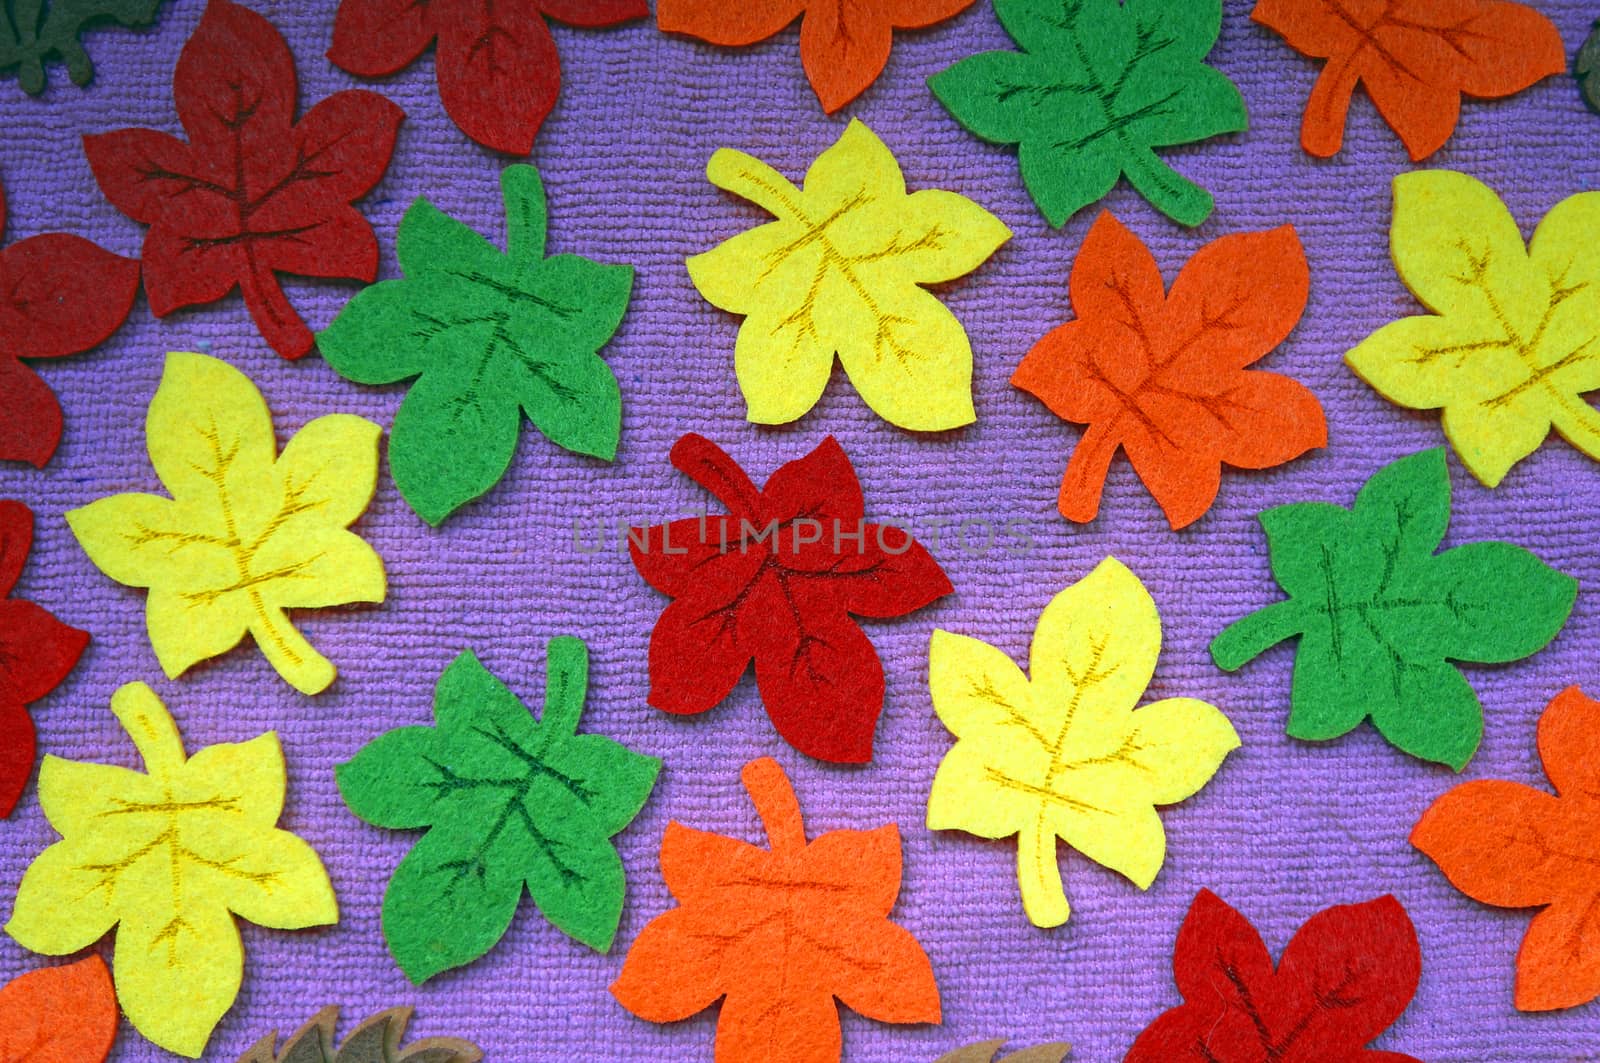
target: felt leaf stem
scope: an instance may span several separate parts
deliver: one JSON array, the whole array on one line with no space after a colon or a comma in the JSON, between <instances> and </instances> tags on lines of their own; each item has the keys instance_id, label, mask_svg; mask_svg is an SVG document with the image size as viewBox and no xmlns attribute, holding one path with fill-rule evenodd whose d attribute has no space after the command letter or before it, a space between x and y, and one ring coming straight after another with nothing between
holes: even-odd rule
<instances>
[{"instance_id":1,"label":"felt leaf stem","mask_svg":"<svg viewBox=\"0 0 1600 1063\"><path fill-rule=\"evenodd\" d=\"M1556 696L1541 715L1536 732L1539 755L1556 794L1516 782L1478 779L1450 789L1426 810L1411 833L1411 843L1433 860L1457 889L1485 904L1509 908L1538 908L1526 932L1516 962L1515 1007L1526 1012L1570 1008L1600 997L1600 926L1593 916L1600 907L1600 881L1595 872L1600 863L1600 705L1573 685Z\"/></svg>"},{"instance_id":2,"label":"felt leaf stem","mask_svg":"<svg viewBox=\"0 0 1600 1063\"><path fill-rule=\"evenodd\" d=\"M286 783L284 760L277 736L270 732L242 744L216 744L188 757L171 715L148 686L131 682L112 697L113 711L142 756L147 772L46 757L38 784L45 815L63 838L34 860L23 876L7 931L23 947L48 955L67 955L86 948L116 927L115 984L123 1011L139 1031L163 1049L195 1059L201 1055L214 1027L232 1005L242 984L244 955L234 915L276 930L334 924L339 913L326 871L315 852L299 837L274 827L283 807Z\"/></svg>"},{"instance_id":3,"label":"felt leaf stem","mask_svg":"<svg viewBox=\"0 0 1600 1063\"><path fill-rule=\"evenodd\" d=\"M1212 213L1213 196L1161 160L1153 149L1191 143L1248 127L1244 99L1231 80L1204 61L1219 36L1222 0L995 0L1000 22L1022 50L984 52L964 59L929 79L930 90L965 128L989 142L1018 146L1022 179L1039 210L1052 226L1060 227L1079 210L1103 198L1123 175L1153 207L1183 225L1197 226Z\"/></svg>"},{"instance_id":4,"label":"felt leaf stem","mask_svg":"<svg viewBox=\"0 0 1600 1063\"><path fill-rule=\"evenodd\" d=\"M407 67L436 41L435 72L441 101L451 119L472 141L508 154L527 155L542 124L558 102L562 80L559 56L546 19L586 28L601 28L650 15L645 0L525 0L513 3L486 3L481 0L427 0L415 3L397 3L392 0L340 0L327 57L343 70L364 77L387 77Z\"/></svg>"},{"instance_id":5,"label":"felt leaf stem","mask_svg":"<svg viewBox=\"0 0 1600 1063\"><path fill-rule=\"evenodd\" d=\"M1600 192L1583 192L1561 201L1547 214L1526 248L1515 220L1495 192L1467 174L1435 170L1403 174L1395 179L1391 251L1399 276L1431 313L1405 318L1380 328L1346 355L1346 364L1390 401L1414 409L1442 408L1443 429L1463 464L1486 486L1496 487L1513 467L1542 444L1553 428L1586 455L1600 461L1600 413L1582 395L1600 387L1600 248L1593 236L1600 228Z\"/></svg>"},{"instance_id":6,"label":"felt leaf stem","mask_svg":"<svg viewBox=\"0 0 1600 1063\"><path fill-rule=\"evenodd\" d=\"M935 1063L1061 1063L1070 1052L1071 1046L1066 1043L1045 1044L1015 1051L1002 1056L996 1055L1006 1044L1003 1038L975 1044L951 1051L940 1057Z\"/></svg>"},{"instance_id":7,"label":"felt leaf stem","mask_svg":"<svg viewBox=\"0 0 1600 1063\"><path fill-rule=\"evenodd\" d=\"M114 1046L120 1015L110 973L100 956L92 955L75 963L30 971L0 989L0 1059L12 1063L103 1063Z\"/></svg>"},{"instance_id":8,"label":"felt leaf stem","mask_svg":"<svg viewBox=\"0 0 1600 1063\"><path fill-rule=\"evenodd\" d=\"M1175 979L1184 1003L1161 1014L1136 1040L1123 1063L1209 1063L1269 1060L1279 1063L1327 1063L1358 1060L1373 1063L1419 1063L1409 1055L1365 1048L1402 1015L1417 990L1421 967L1420 949L1412 922L1398 900L1388 895L1360 904L1333 906L1314 915L1293 935L1276 966L1259 934L1244 917L1208 890L1200 890L1178 934L1172 959Z\"/></svg>"},{"instance_id":9,"label":"felt leaf stem","mask_svg":"<svg viewBox=\"0 0 1600 1063\"><path fill-rule=\"evenodd\" d=\"M526 886L543 915L560 931L599 952L608 951L619 924L625 893L624 868L610 839L636 817L654 786L661 763L602 736L576 733L587 689L588 653L580 639L558 636L548 645L544 710L539 720L467 650L442 673L435 690L435 727L402 727L378 737L337 770L338 786L348 806L361 818L382 828L428 830L399 865L385 892L382 915L385 940L403 971L416 984L482 956L507 932Z\"/></svg>"},{"instance_id":10,"label":"felt leaf stem","mask_svg":"<svg viewBox=\"0 0 1600 1063\"><path fill-rule=\"evenodd\" d=\"M670 822L661 846L662 876L679 905L652 920L638 936L611 991L624 1008L649 1022L676 1022L721 1001L714 1052L717 1063L769 1060L791 1063L838 1063L843 1040L835 1001L878 1021L896 1023L940 1022L940 999L929 958L910 933L888 919L901 885L901 841L894 823L870 831L838 830L808 842L797 798L783 769L771 758L748 762L740 775L766 831L770 849Z\"/></svg>"},{"instance_id":11,"label":"felt leaf stem","mask_svg":"<svg viewBox=\"0 0 1600 1063\"><path fill-rule=\"evenodd\" d=\"M1145 244L1108 212L1101 212L1072 266L1071 293L1077 318L1041 338L1018 366L1011 383L1035 395L1062 419L1089 425L1074 451L1061 486L1058 509L1071 521L1093 521L1110 462L1121 447L1175 529L1186 527L1208 511L1219 489L1221 464L1254 469L1277 466L1327 442L1326 422L1315 394L1288 376L1246 368L1283 342L1300 318L1308 296L1309 268L1294 228L1225 236L1206 246L1186 265L1167 294L1160 269Z\"/></svg>"},{"instance_id":12,"label":"felt leaf stem","mask_svg":"<svg viewBox=\"0 0 1600 1063\"><path fill-rule=\"evenodd\" d=\"M136 29L152 25L162 0L20 0L5 4L0 21L0 72L15 70L22 90L32 96L40 96L47 86L46 63L58 62L66 65L71 82L80 88L91 84L96 69L81 40L84 32L106 22Z\"/></svg>"},{"instance_id":13,"label":"felt leaf stem","mask_svg":"<svg viewBox=\"0 0 1600 1063\"><path fill-rule=\"evenodd\" d=\"M973 422L972 353L967 333L952 313L923 286L948 281L977 269L1012 233L980 205L955 193L933 189L908 194L899 165L884 143L862 122L853 120L837 142L817 157L800 188L753 156L729 149L717 150L706 168L710 182L773 213L777 220L747 231L686 262L692 280L709 303L743 317L734 351L735 371L753 423L780 424L799 419L815 405L830 379L835 353L863 400L885 420L912 431L942 431Z\"/></svg>"},{"instance_id":14,"label":"felt leaf stem","mask_svg":"<svg viewBox=\"0 0 1600 1063\"><path fill-rule=\"evenodd\" d=\"M384 600L387 586L382 562L370 546L347 528L367 506L375 488L379 426L356 416L335 414L311 420L278 454L271 416L258 390L242 373L216 358L192 353L172 353L149 409L146 426L148 451L156 472L173 497L135 493L112 495L68 512L67 521L90 559L107 575L125 585L151 588L145 613L151 644L164 672L173 679L199 661L225 653L249 633L280 675L303 694L317 694L333 681L336 669L295 628L284 610Z\"/></svg>"},{"instance_id":15,"label":"felt leaf stem","mask_svg":"<svg viewBox=\"0 0 1600 1063\"><path fill-rule=\"evenodd\" d=\"M832 114L856 98L878 78L890 57L893 30L923 28L948 19L970 7L974 0L891 0L873 3L852 3L845 0L754 0L736 5L710 0L660 0L657 13L659 27L663 32L680 33L730 48L750 45L774 36L797 18L803 18L800 33L800 54L806 76L825 112Z\"/></svg>"},{"instance_id":16,"label":"felt leaf stem","mask_svg":"<svg viewBox=\"0 0 1600 1063\"><path fill-rule=\"evenodd\" d=\"M1453 661L1504 663L1528 657L1549 643L1564 626L1575 600L1578 581L1548 566L1526 549L1504 542L1474 542L1436 554L1450 519L1450 482L1442 448L1398 459L1373 475L1349 510L1326 503L1293 503L1261 512L1273 575L1288 597L1234 622L1212 641L1210 651L1217 666L1232 672L1280 641L1298 638L1287 733L1303 740L1328 740L1347 733L1369 717L1386 740L1405 753L1461 770L1475 753L1483 731L1483 707Z\"/></svg>"},{"instance_id":17,"label":"felt leaf stem","mask_svg":"<svg viewBox=\"0 0 1600 1063\"><path fill-rule=\"evenodd\" d=\"M139 287L140 263L117 256L76 235L52 233L28 237L0 250L0 460L21 460L42 468L54 454L62 434L63 420L60 404L49 386L22 359L52 359L87 351L109 338L127 319ZM4 192L0 188L0 235L5 230L6 210Z\"/></svg>"},{"instance_id":18,"label":"felt leaf stem","mask_svg":"<svg viewBox=\"0 0 1600 1063\"><path fill-rule=\"evenodd\" d=\"M1327 61L1306 103L1300 143L1308 154L1329 158L1341 149L1348 110L1356 86L1364 86L1384 121L1398 134L1413 161L1425 159L1444 145L1456 128L1462 95L1483 98L1510 96L1566 67L1564 48L1556 25L1529 5L1508 0L1386 0L1382 3L1349 4L1346 0L1258 0L1251 18L1276 32L1297 52Z\"/></svg>"},{"instance_id":19,"label":"felt leaf stem","mask_svg":"<svg viewBox=\"0 0 1600 1063\"><path fill-rule=\"evenodd\" d=\"M328 96L296 122L297 86L293 56L279 32L262 16L229 0L209 0L199 26L182 50L174 73L173 96L188 142L152 129L132 128L84 137L85 154L104 194L123 214L149 227L143 246L144 286L154 315L164 317L178 308L214 302L238 288L262 336L284 358L297 359L312 350L313 333L290 304L277 274L375 280L378 262L377 240L367 220L351 204L376 186L387 168L403 112L383 96L353 89Z\"/></svg>"},{"instance_id":20,"label":"felt leaf stem","mask_svg":"<svg viewBox=\"0 0 1600 1063\"><path fill-rule=\"evenodd\" d=\"M622 401L615 376L596 353L617 330L628 304L634 271L628 266L602 265L569 253L545 258L546 200L537 169L516 164L502 170L501 183L507 220L507 250L503 255L477 233L418 198L399 226L398 251L405 278L380 282L358 293L317 340L326 360L340 375L363 384L385 384L418 376L395 415L388 457L397 486L413 510L433 525L498 482L512 461L524 412L551 441L571 451L611 460L618 446Z\"/></svg>"},{"instance_id":21,"label":"felt leaf stem","mask_svg":"<svg viewBox=\"0 0 1600 1063\"><path fill-rule=\"evenodd\" d=\"M896 526L865 521L862 491L846 453L830 435L809 455L783 465L760 490L730 456L702 436L682 436L671 451L672 464L714 495L729 512L631 530L628 548L637 571L652 587L673 599L656 622L649 647L650 705L682 716L706 712L726 699L752 662L763 705L780 735L803 753L830 762L865 763L872 758L874 730L884 702L883 664L854 617L890 618L911 613L953 590L941 567L910 533Z\"/></svg>"},{"instance_id":22,"label":"felt leaf stem","mask_svg":"<svg viewBox=\"0 0 1600 1063\"><path fill-rule=\"evenodd\" d=\"M1141 889L1148 889L1165 860L1165 832L1154 806L1183 801L1206 784L1239 740L1229 720L1214 706L1189 698L1166 699L1133 711L1153 675L1161 644L1160 623L1153 600L1135 575L1114 558L1107 558L1082 580L1055 596L1041 616L1032 642L1030 677L988 643L938 630L930 646L929 684L936 712L958 740L940 764L929 794L927 824L931 830L958 830L986 838L1018 837L1017 877L1026 914L1036 927L1055 927L1070 915L1055 848L1058 837L1096 862L1121 873Z\"/></svg>"},{"instance_id":23,"label":"felt leaf stem","mask_svg":"<svg viewBox=\"0 0 1600 1063\"><path fill-rule=\"evenodd\" d=\"M90 640L89 633L64 624L38 604L10 596L21 574L32 545L34 517L26 505L12 500L0 500L0 819L10 816L33 770L36 747L35 729L27 706L52 692L72 670Z\"/></svg>"},{"instance_id":24,"label":"felt leaf stem","mask_svg":"<svg viewBox=\"0 0 1600 1063\"><path fill-rule=\"evenodd\" d=\"M308 1023L286 1040L276 1053L277 1033L268 1034L240 1058L236 1063L478 1063L484 1056L475 1044L454 1037L435 1037L413 1042L402 1050L400 1044L413 1013L410 1007L395 1008L373 1015L350 1032L336 1050L334 1040L340 1008L332 1006L320 1010Z\"/></svg>"}]
</instances>

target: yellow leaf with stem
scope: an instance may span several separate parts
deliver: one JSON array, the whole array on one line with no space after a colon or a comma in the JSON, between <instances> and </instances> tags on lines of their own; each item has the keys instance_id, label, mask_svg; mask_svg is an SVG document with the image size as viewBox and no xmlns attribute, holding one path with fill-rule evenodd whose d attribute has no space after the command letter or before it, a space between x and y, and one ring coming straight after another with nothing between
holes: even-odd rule
<instances>
[{"instance_id":1,"label":"yellow leaf with stem","mask_svg":"<svg viewBox=\"0 0 1600 1063\"><path fill-rule=\"evenodd\" d=\"M1600 413L1581 396L1600 385L1600 191L1574 195L1552 208L1525 249L1516 221L1493 190L1465 174L1440 170L1403 174L1395 179L1391 250L1399 275L1431 314L1406 318L1379 329L1346 355L1346 362L1358 375L1395 404L1418 409L1443 408L1443 428L1464 465L1485 485L1495 487L1516 463L1540 447L1552 428L1585 454L1600 460Z\"/></svg>"},{"instance_id":2,"label":"yellow leaf with stem","mask_svg":"<svg viewBox=\"0 0 1600 1063\"><path fill-rule=\"evenodd\" d=\"M308 423L278 455L270 412L252 382L225 362L197 353L172 353L147 416L147 445L156 473L173 497L133 493L106 497L66 514L73 531L92 561L110 577L129 586L148 587L147 624L153 650L169 678L236 645L249 632L284 680L306 694L318 693L332 682L336 669L293 627L284 610L384 600L387 586L382 562L369 545L347 528L369 504L376 484L378 426L358 416L330 414Z\"/></svg>"},{"instance_id":3,"label":"yellow leaf with stem","mask_svg":"<svg viewBox=\"0 0 1600 1063\"><path fill-rule=\"evenodd\" d=\"M215 1025L233 1004L243 977L243 949L232 913L264 927L292 929L335 923L339 914L329 878L318 856L301 838L275 827L285 799L285 766L277 736L271 732L241 744L217 744L187 758L174 720L149 686L133 682L115 692L111 707L142 756L148 773L46 756L40 772L39 794L44 813L63 839L45 850L25 871L6 931L25 948L49 955L67 955L86 948L116 926L113 966L118 1000L133 1026L157 1045L184 1056L199 1058Z\"/></svg>"},{"instance_id":4,"label":"yellow leaf with stem","mask_svg":"<svg viewBox=\"0 0 1600 1063\"><path fill-rule=\"evenodd\" d=\"M815 159L800 190L762 161L729 148L715 152L706 171L712 183L767 210L779 220L749 230L686 262L691 278L708 302L745 317L735 345L735 368L752 423L779 424L799 419L819 400L831 374L835 352L861 396L874 411L892 423L916 431L942 431L972 422L975 416L971 395L972 351L964 327L923 285L948 281L974 270L1012 235L1005 225L973 201L949 191L923 190L908 195L900 167L891 152L867 126L855 119L836 143Z\"/></svg>"},{"instance_id":5,"label":"yellow leaf with stem","mask_svg":"<svg viewBox=\"0 0 1600 1063\"><path fill-rule=\"evenodd\" d=\"M1056 595L1043 612L1033 637L1029 677L1000 651L978 640L937 630L930 645L929 682L934 708L958 741L940 764L930 793L927 824L933 830L959 830L989 839L1018 835L1018 879L1025 911L1035 926L1052 927L1064 923L1070 914L1056 853L1057 838L1146 890L1166 858L1164 828L1154 806L1181 802L1204 786L1239 740L1228 718L1206 702L1184 698L1165 699L1134 711L1153 675L1161 644L1160 622L1153 600L1137 577L1115 558L1107 558L1082 580Z\"/></svg>"}]
</instances>

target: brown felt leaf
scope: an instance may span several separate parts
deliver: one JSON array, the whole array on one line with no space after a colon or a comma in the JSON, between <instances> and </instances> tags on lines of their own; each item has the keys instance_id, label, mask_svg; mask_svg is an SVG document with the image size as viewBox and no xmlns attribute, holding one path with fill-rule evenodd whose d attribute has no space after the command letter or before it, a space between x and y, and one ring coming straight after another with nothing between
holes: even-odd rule
<instances>
[{"instance_id":1,"label":"brown felt leaf","mask_svg":"<svg viewBox=\"0 0 1600 1063\"><path fill-rule=\"evenodd\" d=\"M1004 1038L978 1043L954 1050L940 1057L935 1063L1005 1063L1061 1063L1070 1052L1072 1045L1062 1042L1044 1044L1020 1050L998 1059L994 1056L1005 1044Z\"/></svg>"},{"instance_id":2,"label":"brown felt leaf","mask_svg":"<svg viewBox=\"0 0 1600 1063\"><path fill-rule=\"evenodd\" d=\"M402 1051L400 1043L414 1010L408 1007L395 1008L374 1015L350 1032L338 1049L334 1047L339 1008L329 1005L285 1042L281 1050L274 1055L277 1033L268 1034L245 1054L237 1063L478 1063L484 1056L478 1047L464 1040L447 1037L430 1038L414 1042Z\"/></svg>"}]
</instances>

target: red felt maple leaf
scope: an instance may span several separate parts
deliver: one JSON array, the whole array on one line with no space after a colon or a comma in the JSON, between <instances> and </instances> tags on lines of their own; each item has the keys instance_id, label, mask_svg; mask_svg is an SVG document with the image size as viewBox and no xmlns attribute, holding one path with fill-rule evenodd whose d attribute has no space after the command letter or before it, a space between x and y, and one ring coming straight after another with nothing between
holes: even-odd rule
<instances>
[{"instance_id":1,"label":"red felt maple leaf","mask_svg":"<svg viewBox=\"0 0 1600 1063\"><path fill-rule=\"evenodd\" d=\"M545 18L585 28L600 28L649 15L645 0L341 0L327 57L344 70L367 78L400 72L437 39L435 66L441 100L454 123L471 139L497 151L528 155L540 127L557 102L561 85L560 59Z\"/></svg>"},{"instance_id":2,"label":"red felt maple leaf","mask_svg":"<svg viewBox=\"0 0 1600 1063\"><path fill-rule=\"evenodd\" d=\"M940 567L908 531L865 521L863 495L848 457L831 435L807 456L780 467L760 491L727 453L699 435L687 434L672 448L671 462L718 498L729 513L631 530L629 545L634 565L651 586L674 599L654 626L649 655L651 705L676 714L702 713L724 700L754 659L757 686L777 731L797 749L820 760L849 763L868 762L885 691L882 666L872 645L851 616L890 618L910 613L953 590Z\"/></svg>"},{"instance_id":3,"label":"red felt maple leaf","mask_svg":"<svg viewBox=\"0 0 1600 1063\"><path fill-rule=\"evenodd\" d=\"M1120 446L1176 530L1194 522L1209 509L1219 489L1221 465L1258 469L1279 465L1326 443L1326 423L1318 399L1299 382L1279 374L1245 369L1281 343L1301 318L1307 299L1310 271L1293 227L1222 237L1198 251L1166 294L1161 271L1145 244L1108 212L1102 212L1087 236L1071 271L1070 290L1076 319L1050 332L1025 356L1011 382L1036 396L1062 419L1089 425L1074 451L1061 486L1058 509L1068 519L1084 523L1095 519L1110 461Z\"/></svg>"},{"instance_id":4,"label":"red felt maple leaf","mask_svg":"<svg viewBox=\"0 0 1600 1063\"><path fill-rule=\"evenodd\" d=\"M54 454L62 433L62 412L52 389L19 358L55 358L86 351L104 341L121 326L131 309L139 284L139 262L113 254L76 235L53 233L26 238L0 251L0 460L22 460L42 468ZM0 188L0 235L5 231L6 211L4 193Z\"/></svg>"},{"instance_id":5,"label":"red felt maple leaf","mask_svg":"<svg viewBox=\"0 0 1600 1063\"><path fill-rule=\"evenodd\" d=\"M1311 917L1293 936L1276 967L1258 933L1244 917L1208 890L1199 891L1181 928L1174 948L1174 975L1185 1003L1162 1014L1137 1038L1123 1063L1418 1063L1412 1056L1365 1048L1402 1014L1415 993L1420 976L1421 954L1413 925L1399 901L1388 895L1360 904L1333 906Z\"/></svg>"},{"instance_id":6,"label":"red felt maple leaf","mask_svg":"<svg viewBox=\"0 0 1600 1063\"><path fill-rule=\"evenodd\" d=\"M1528 1012L1572 1007L1600 997L1600 793L1600 705L1573 686L1554 697L1541 717L1536 735L1540 757L1556 794L1510 781L1486 780L1461 784L1439 797L1420 819L1411 835L1411 843L1431 858L1459 890L1485 904L1512 908L1541 907L1530 923L1517 958L1515 1006Z\"/></svg>"},{"instance_id":7,"label":"red felt maple leaf","mask_svg":"<svg viewBox=\"0 0 1600 1063\"><path fill-rule=\"evenodd\" d=\"M35 754L35 730L26 706L52 691L74 667L90 638L87 632L65 625L36 603L10 598L32 545L33 513L24 503L0 499L0 818L9 816L31 775Z\"/></svg>"},{"instance_id":8,"label":"red felt maple leaf","mask_svg":"<svg viewBox=\"0 0 1600 1063\"><path fill-rule=\"evenodd\" d=\"M808 79L826 113L834 113L864 91L881 74L891 53L893 29L923 28L953 17L970 6L974 0L877 0L869 3L835 0L659 0L657 15L659 28L665 32L682 33L722 46L746 46L772 37L804 13L800 34L801 61Z\"/></svg>"},{"instance_id":9,"label":"red felt maple leaf","mask_svg":"<svg viewBox=\"0 0 1600 1063\"><path fill-rule=\"evenodd\" d=\"M1555 24L1530 6L1506 0L1258 0L1251 19L1278 32L1292 48L1310 57L1328 59L1306 105L1301 137L1305 152L1327 158L1340 151L1350 100L1358 83L1364 85L1383 119L1399 136L1414 162L1424 159L1444 145L1458 123L1461 95L1485 98L1508 96L1567 68L1564 47Z\"/></svg>"},{"instance_id":10,"label":"red felt maple leaf","mask_svg":"<svg viewBox=\"0 0 1600 1063\"><path fill-rule=\"evenodd\" d=\"M801 811L789 780L775 760L764 758L747 763L741 775L769 838L771 850L670 822L659 854L663 876L678 905L647 924L632 947L611 993L631 1012L652 1022L676 1022L722 1000L715 1045L716 1063L837 1063L841 1056L841 1031L835 1000L868 1017L891 1023L940 1022L940 1000L929 958L910 932L888 920L901 886L901 839L894 823L870 831L838 830L807 843Z\"/></svg>"},{"instance_id":11,"label":"red felt maple leaf","mask_svg":"<svg viewBox=\"0 0 1600 1063\"><path fill-rule=\"evenodd\" d=\"M220 300L238 286L262 336L285 358L298 358L311 350L315 337L287 300L276 274L375 280L379 248L370 224L351 204L379 182L388 165L403 112L382 96L352 89L327 97L295 122L297 91L294 60L281 35L265 18L228 0L210 0L198 29L182 49L174 75L174 98L188 142L150 129L127 129L83 138L87 158L104 194L123 214L150 226L143 245L144 282L152 311L160 318L179 308Z\"/></svg>"}]
</instances>

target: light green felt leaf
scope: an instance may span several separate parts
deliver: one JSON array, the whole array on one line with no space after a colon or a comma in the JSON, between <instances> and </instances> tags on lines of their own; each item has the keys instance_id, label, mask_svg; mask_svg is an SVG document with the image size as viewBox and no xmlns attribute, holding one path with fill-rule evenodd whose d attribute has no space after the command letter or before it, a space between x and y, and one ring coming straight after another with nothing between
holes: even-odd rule
<instances>
[{"instance_id":1,"label":"light green felt leaf","mask_svg":"<svg viewBox=\"0 0 1600 1063\"><path fill-rule=\"evenodd\" d=\"M1287 732L1306 740L1330 739L1348 732L1368 717L1390 743L1413 756L1462 769L1476 751L1483 730L1482 705L1452 661L1502 663L1525 658L1547 645L1564 626L1575 600L1578 583L1519 546L1501 542L1471 543L1436 554L1450 519L1450 485L1443 449L1431 449L1394 462L1371 477L1351 510L1319 503L1292 504L1262 512L1274 576L1289 597L1233 623L1213 640L1210 651L1218 666L1231 672L1280 641L1298 636Z\"/></svg>"},{"instance_id":2,"label":"light green felt leaf","mask_svg":"<svg viewBox=\"0 0 1600 1063\"><path fill-rule=\"evenodd\" d=\"M427 832L400 864L383 898L383 929L392 954L414 984L481 957L505 934L525 888L546 918L566 934L600 952L608 951L619 923L625 894L623 868L610 839L636 817L654 786L661 761L632 752L604 736L575 733L587 687L587 650L580 640L563 636L549 642L545 708L539 720L467 650L442 675L435 691L435 727L404 727L382 735L337 769L337 782L348 807L365 821L391 828L427 828Z\"/></svg>"},{"instance_id":3,"label":"light green felt leaf","mask_svg":"<svg viewBox=\"0 0 1600 1063\"><path fill-rule=\"evenodd\" d=\"M466 502L487 492L504 476L515 452L524 413L548 439L567 450L611 461L620 435L621 397L615 376L597 354L618 328L629 302L633 268L599 264L571 254L545 258L546 214L542 184L533 166L513 164L502 172L508 250L503 254L479 234L419 198L407 212L399 230L398 253L405 278L378 283L359 292L317 340L324 357L339 374L359 383L383 385L418 376L398 411L390 435L389 458L396 485L413 510L434 526Z\"/></svg>"},{"instance_id":4,"label":"light green felt leaf","mask_svg":"<svg viewBox=\"0 0 1600 1063\"><path fill-rule=\"evenodd\" d=\"M1218 0L995 0L1000 20L1024 52L989 52L966 58L928 79L931 90L960 123L980 137L997 143L1018 144L1022 178L1040 211L1053 226L1061 226L1079 210L1104 197L1122 175L1156 208L1184 225L1200 225L1214 208L1211 195L1161 161L1154 148L1194 142L1247 128L1247 111L1236 85L1203 61L1217 39L1222 18Z\"/></svg>"},{"instance_id":5,"label":"light green felt leaf","mask_svg":"<svg viewBox=\"0 0 1600 1063\"><path fill-rule=\"evenodd\" d=\"M153 24L161 0L51 0L45 12L46 0L16 0L0 5L0 74L15 69L22 90L36 97L44 92L46 85L45 63L64 62L73 85L88 86L94 77L94 65L79 39L85 30L99 24L112 23L135 29Z\"/></svg>"}]
</instances>

